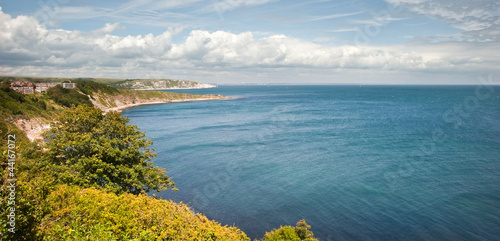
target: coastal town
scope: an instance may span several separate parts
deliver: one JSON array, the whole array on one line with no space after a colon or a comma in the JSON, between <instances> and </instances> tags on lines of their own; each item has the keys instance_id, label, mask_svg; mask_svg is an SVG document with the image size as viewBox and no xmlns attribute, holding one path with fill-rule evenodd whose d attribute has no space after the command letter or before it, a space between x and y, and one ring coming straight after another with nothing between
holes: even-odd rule
<instances>
[{"instance_id":1,"label":"coastal town","mask_svg":"<svg viewBox=\"0 0 500 241\"><path fill-rule=\"evenodd\" d=\"M33 82L25 80L15 80L17 81L12 81L11 84L10 88L18 92L25 94L29 94L46 92L49 88L57 86L61 86L64 88L71 89L76 87L76 83L72 83L71 81L65 82Z\"/></svg>"}]
</instances>

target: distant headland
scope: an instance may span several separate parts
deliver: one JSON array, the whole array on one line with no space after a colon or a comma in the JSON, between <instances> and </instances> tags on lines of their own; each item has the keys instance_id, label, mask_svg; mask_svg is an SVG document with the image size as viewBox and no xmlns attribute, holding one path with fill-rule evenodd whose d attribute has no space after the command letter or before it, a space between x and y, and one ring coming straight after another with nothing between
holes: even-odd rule
<instances>
[{"instance_id":1,"label":"distant headland","mask_svg":"<svg viewBox=\"0 0 500 241\"><path fill-rule=\"evenodd\" d=\"M57 82L55 83L82 81L91 81L122 89L145 90L157 90L180 89L194 89L213 88L217 87L216 85L196 82L194 81L174 79L125 79L103 78L71 78L49 77L40 77L18 76L0 76L0 81L4 80L19 81L29 81L35 83L50 83Z\"/></svg>"},{"instance_id":2,"label":"distant headland","mask_svg":"<svg viewBox=\"0 0 500 241\"><path fill-rule=\"evenodd\" d=\"M191 81L169 80L134 80L91 78L62 78L40 77L0 76L0 87L8 94L15 96L19 100L11 103L7 103L7 107L13 109L13 113L22 113L26 115L19 115L11 120L32 141L36 139L42 139L41 133L48 129L54 113L61 109L68 108L74 105L80 105L84 104L98 108L104 112L115 111L120 111L131 107L143 105L169 103L212 100L219 100L230 99L225 96L208 94L204 95L155 91L161 89L207 88L212 86ZM52 112L41 118L39 114L30 116L30 111L19 107L17 102L22 102L28 100L36 100L36 106L43 107L40 113ZM5 113L12 112L4 110L0 107L0 112ZM131 88L124 90L124 85ZM144 90L134 89L137 87Z\"/></svg>"}]
</instances>

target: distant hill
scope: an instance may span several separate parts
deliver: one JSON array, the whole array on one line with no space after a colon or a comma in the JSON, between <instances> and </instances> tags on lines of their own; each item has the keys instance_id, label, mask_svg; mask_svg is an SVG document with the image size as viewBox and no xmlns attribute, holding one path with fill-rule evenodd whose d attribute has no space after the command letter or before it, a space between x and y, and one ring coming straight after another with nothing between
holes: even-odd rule
<instances>
[{"instance_id":1,"label":"distant hill","mask_svg":"<svg viewBox=\"0 0 500 241\"><path fill-rule=\"evenodd\" d=\"M195 89L208 88L212 88L216 87L215 85L198 83L198 82L184 80L162 79L129 79L122 81L108 84L117 88L130 89L141 89L145 90L156 89Z\"/></svg>"},{"instance_id":2,"label":"distant hill","mask_svg":"<svg viewBox=\"0 0 500 241\"><path fill-rule=\"evenodd\" d=\"M12 81L17 80L25 80L33 82L57 82L70 81L74 82L79 81L91 81L112 86L116 88L127 89L153 90L166 89L191 89L212 88L216 87L215 85L199 83L199 82L185 80L163 79L123 79L101 78L65 78L43 77L7 76L0 76L0 81L4 81L8 80Z\"/></svg>"}]
</instances>

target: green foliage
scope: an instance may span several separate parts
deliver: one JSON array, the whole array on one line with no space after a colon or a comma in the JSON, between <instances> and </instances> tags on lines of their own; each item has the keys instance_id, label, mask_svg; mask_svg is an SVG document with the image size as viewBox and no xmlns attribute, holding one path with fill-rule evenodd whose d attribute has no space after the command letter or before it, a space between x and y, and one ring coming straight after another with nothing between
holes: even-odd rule
<instances>
[{"instance_id":1,"label":"green foliage","mask_svg":"<svg viewBox=\"0 0 500 241\"><path fill-rule=\"evenodd\" d=\"M52 87L47 90L47 95L53 100L57 103L63 106L70 107L73 105L77 106L82 105L84 105L93 106L93 105L88 96L80 93L77 90L73 89L66 89L61 86L54 86L56 87Z\"/></svg>"},{"instance_id":2,"label":"green foliage","mask_svg":"<svg viewBox=\"0 0 500 241\"><path fill-rule=\"evenodd\" d=\"M45 200L53 189L53 179L43 171L43 161L40 159L42 151L39 143L35 142L31 143L15 126L10 126L8 132L4 132L2 127L2 133L8 133L16 136L16 144L15 154L16 154L14 170L16 180L15 183L15 198L11 200L7 199L11 193L9 185L14 182L8 181L9 178L7 170L3 165L0 170L0 183L2 183L0 193L2 200L0 204L0 240L38 240L36 232L43 217L51 211L47 209ZM7 215L9 215L11 206L15 208L16 221L15 224L15 233L7 231L11 227L8 223ZM7 139L2 137L2 142Z\"/></svg>"},{"instance_id":3,"label":"green foliage","mask_svg":"<svg viewBox=\"0 0 500 241\"><path fill-rule=\"evenodd\" d=\"M26 101L23 94L17 92L11 89L10 88L10 81L1 81L0 84L0 99L3 101L0 101L0 107L2 114L6 116L10 115L14 115L23 114L21 104L25 102Z\"/></svg>"},{"instance_id":4,"label":"green foliage","mask_svg":"<svg viewBox=\"0 0 500 241\"><path fill-rule=\"evenodd\" d=\"M77 83L76 81L77 87L77 88L85 94L88 95L92 95L92 94L100 91L107 94L115 94L119 92L116 88L103 84L92 81L78 81Z\"/></svg>"},{"instance_id":5,"label":"green foliage","mask_svg":"<svg viewBox=\"0 0 500 241\"><path fill-rule=\"evenodd\" d=\"M128 119L115 112L104 115L101 110L89 106L90 102L83 93L102 94L111 98L119 96L133 100L156 99L187 99L204 97L183 94L147 91L115 90L106 93L107 87L89 82L70 90L59 87L49 89L49 93L23 95L11 90L9 81L0 81L0 119L1 153L5 155L7 134L16 134L16 202L14 206L16 210L16 233L8 233L7 215L9 206L6 200L10 193L5 165L0 166L1 198L0 209L0 240L229 240L250 240L243 232L235 227L222 226L200 214L196 214L186 205L149 197L140 193L155 190L175 189L174 184L162 169L153 166L149 159L155 155L150 147L152 143L136 126L128 125ZM44 135L48 142L30 142L12 122L19 118L27 119L33 117L45 119L53 119L59 116L49 132ZM267 233L263 240L315 240L309 226L302 220L294 227L287 226ZM77 105L61 114L63 108L53 102L66 106Z\"/></svg>"},{"instance_id":6,"label":"green foliage","mask_svg":"<svg viewBox=\"0 0 500 241\"><path fill-rule=\"evenodd\" d=\"M90 187L105 188L110 191L116 193L128 192L137 194L143 191L158 190L165 190L170 187L175 189L174 184L169 177L165 175L165 170L154 166L150 158L156 155L149 147L153 141L145 139L145 134L139 130L136 126L128 125L128 119L123 117L117 112L111 112L104 115L100 109L86 106L79 106L67 111L62 116L45 136L49 140L46 146L48 148L47 155L51 163L50 169L55 177L63 183L69 183L78 185L82 187Z\"/></svg>"},{"instance_id":7,"label":"green foliage","mask_svg":"<svg viewBox=\"0 0 500 241\"><path fill-rule=\"evenodd\" d=\"M242 231L234 227L222 226L218 223L207 219L204 215L196 214L187 206L181 203L152 198L145 195L134 195L126 193L118 195L94 189L84 189L63 185L50 195L47 201L50 206L52 213L44 218L39 231L44 240L225 240L229 241L238 240L250 240Z\"/></svg>"},{"instance_id":8,"label":"green foliage","mask_svg":"<svg viewBox=\"0 0 500 241\"><path fill-rule=\"evenodd\" d=\"M25 102L24 94L18 92L11 89L10 88L10 81L3 81L1 82L0 83L0 90L4 92L5 96L7 96L14 100L18 101L19 102ZM2 97L4 97L3 95Z\"/></svg>"},{"instance_id":9,"label":"green foliage","mask_svg":"<svg viewBox=\"0 0 500 241\"><path fill-rule=\"evenodd\" d=\"M296 225L296 227L287 226L283 226L278 229L275 229L271 231L266 233L262 241L302 241L300 240L309 241L318 241L314 237L313 232L309 230L311 226L307 224L305 220L300 220Z\"/></svg>"},{"instance_id":10,"label":"green foliage","mask_svg":"<svg viewBox=\"0 0 500 241\"><path fill-rule=\"evenodd\" d=\"M42 117L49 118L55 114L54 107L49 103L50 99L46 95L42 94L29 94L25 95L10 89L10 81L0 81L0 116L4 119L12 119L21 116L26 119L33 117Z\"/></svg>"}]
</instances>

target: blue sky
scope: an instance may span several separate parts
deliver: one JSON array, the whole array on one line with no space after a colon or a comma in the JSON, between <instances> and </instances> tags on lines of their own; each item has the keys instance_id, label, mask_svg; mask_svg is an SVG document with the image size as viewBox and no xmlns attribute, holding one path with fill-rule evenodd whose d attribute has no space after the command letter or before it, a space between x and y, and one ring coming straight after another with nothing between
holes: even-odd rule
<instances>
[{"instance_id":1,"label":"blue sky","mask_svg":"<svg viewBox=\"0 0 500 241\"><path fill-rule=\"evenodd\" d=\"M500 74L500 2L492 0L465 1L461 0L356 0L334 1L220 0L204 1L192 0L154 1L150 0L106 1L41 0L36 2L23 0L13 1L0 1L0 75L72 77L165 78L185 79L218 84L257 83L292 83L419 84L478 84L481 76Z\"/></svg>"}]
</instances>

